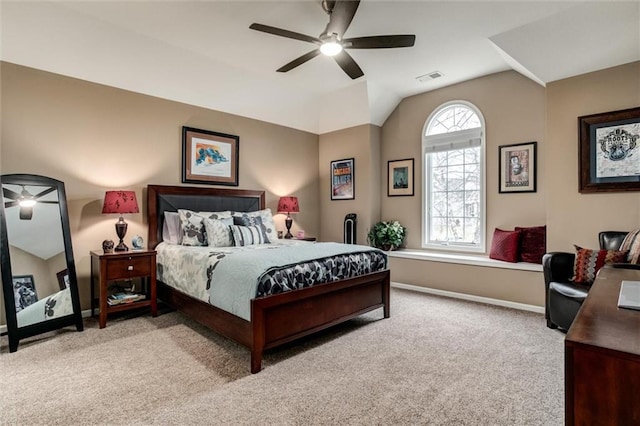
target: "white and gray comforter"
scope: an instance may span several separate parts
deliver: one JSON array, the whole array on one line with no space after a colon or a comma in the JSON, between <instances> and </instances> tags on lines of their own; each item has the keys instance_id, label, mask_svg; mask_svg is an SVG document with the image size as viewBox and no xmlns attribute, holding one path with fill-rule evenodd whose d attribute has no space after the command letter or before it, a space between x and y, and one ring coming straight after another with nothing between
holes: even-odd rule
<instances>
[{"instance_id":1,"label":"white and gray comforter","mask_svg":"<svg viewBox=\"0 0 640 426\"><path fill-rule=\"evenodd\" d=\"M312 243L300 241L283 241L276 244L259 245L240 247L191 247L161 243L157 248L158 280L179 290L242 318L250 321L250 299L339 280L387 269L387 257L384 252L367 246L332 243Z\"/></svg>"}]
</instances>

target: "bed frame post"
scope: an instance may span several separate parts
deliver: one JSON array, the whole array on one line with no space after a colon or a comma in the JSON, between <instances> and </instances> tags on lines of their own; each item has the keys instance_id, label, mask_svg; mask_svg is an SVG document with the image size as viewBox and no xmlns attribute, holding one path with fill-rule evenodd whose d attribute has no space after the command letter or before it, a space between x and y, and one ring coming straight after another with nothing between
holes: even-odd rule
<instances>
[{"instance_id":1,"label":"bed frame post","mask_svg":"<svg viewBox=\"0 0 640 426\"><path fill-rule=\"evenodd\" d=\"M261 364L265 343L265 311L255 303L255 299L251 299L251 311L252 315L251 319L252 329L251 360L251 373L254 374L261 371Z\"/></svg>"},{"instance_id":2,"label":"bed frame post","mask_svg":"<svg viewBox=\"0 0 640 426\"><path fill-rule=\"evenodd\" d=\"M390 318L390 274L387 274L384 280L382 287L382 298L384 306L383 309L384 318Z\"/></svg>"}]
</instances>

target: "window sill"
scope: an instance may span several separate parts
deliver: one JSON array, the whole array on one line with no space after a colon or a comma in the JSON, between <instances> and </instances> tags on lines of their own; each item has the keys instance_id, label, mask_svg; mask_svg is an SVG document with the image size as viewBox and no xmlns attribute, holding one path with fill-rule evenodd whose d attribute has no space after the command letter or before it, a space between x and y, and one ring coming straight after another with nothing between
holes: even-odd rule
<instances>
[{"instance_id":1,"label":"window sill","mask_svg":"<svg viewBox=\"0 0 640 426\"><path fill-rule=\"evenodd\" d=\"M417 260L468 265L476 266L529 271L538 272L542 272L542 265L538 264L524 262L512 263L491 259L487 256L483 256L459 254L431 252L422 250L408 249L403 249L399 250L386 252L389 257L401 258Z\"/></svg>"}]
</instances>

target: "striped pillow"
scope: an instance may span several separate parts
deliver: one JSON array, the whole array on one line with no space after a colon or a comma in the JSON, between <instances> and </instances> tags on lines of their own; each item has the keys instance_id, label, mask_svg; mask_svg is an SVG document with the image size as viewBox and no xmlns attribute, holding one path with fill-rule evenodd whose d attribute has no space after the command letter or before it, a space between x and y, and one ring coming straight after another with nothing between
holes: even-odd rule
<instances>
[{"instance_id":1,"label":"striped pillow","mask_svg":"<svg viewBox=\"0 0 640 426\"><path fill-rule=\"evenodd\" d=\"M620 251L628 251L627 262L631 263L636 264L640 263L640 228L630 231L625 237L620 247Z\"/></svg>"},{"instance_id":2,"label":"striped pillow","mask_svg":"<svg viewBox=\"0 0 640 426\"><path fill-rule=\"evenodd\" d=\"M576 252L574 266L574 274L572 281L577 283L590 284L594 282L597 273L605 264L616 263L625 263L628 251L604 250L605 249L598 250L586 249L576 246Z\"/></svg>"},{"instance_id":3,"label":"striped pillow","mask_svg":"<svg viewBox=\"0 0 640 426\"><path fill-rule=\"evenodd\" d=\"M229 225L233 239L234 245L237 247L252 245L264 244L266 243L265 239L264 234L261 228L257 226L251 226Z\"/></svg>"}]
</instances>

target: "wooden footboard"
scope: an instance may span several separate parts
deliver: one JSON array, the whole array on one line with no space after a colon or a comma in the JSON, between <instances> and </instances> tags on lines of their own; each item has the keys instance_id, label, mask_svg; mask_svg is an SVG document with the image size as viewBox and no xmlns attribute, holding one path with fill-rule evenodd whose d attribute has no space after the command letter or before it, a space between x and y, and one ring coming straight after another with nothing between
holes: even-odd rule
<instances>
[{"instance_id":1,"label":"wooden footboard","mask_svg":"<svg viewBox=\"0 0 640 426\"><path fill-rule=\"evenodd\" d=\"M251 352L251 372L256 373L260 371L264 351L343 322L378 308L383 308L383 317L388 318L390 314L389 300L390 286L390 274L388 270L367 275L251 300L251 323L245 320L199 300L195 299L160 282L158 284L158 294L161 299L174 308L216 332L249 348Z\"/></svg>"}]
</instances>

